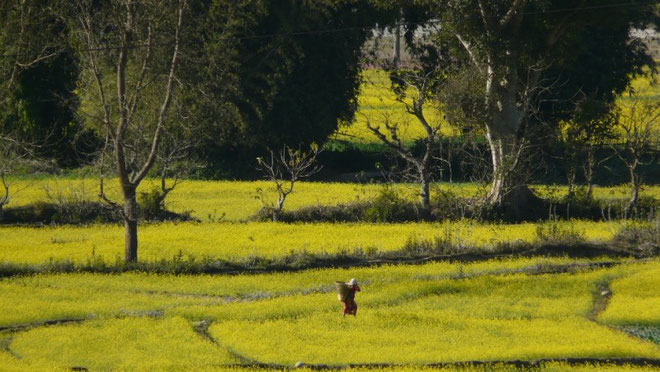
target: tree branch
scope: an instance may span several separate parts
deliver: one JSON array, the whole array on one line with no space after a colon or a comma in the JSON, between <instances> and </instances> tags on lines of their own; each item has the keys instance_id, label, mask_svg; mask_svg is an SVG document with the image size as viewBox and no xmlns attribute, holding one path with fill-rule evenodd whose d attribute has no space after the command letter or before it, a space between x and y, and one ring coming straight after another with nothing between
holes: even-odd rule
<instances>
[{"instance_id":1,"label":"tree branch","mask_svg":"<svg viewBox=\"0 0 660 372\"><path fill-rule=\"evenodd\" d=\"M183 16L184 8L186 4L186 0L181 0L179 4L177 26L176 25L174 50L172 56L170 68L164 101L160 108L158 116L157 125L153 138L151 150L148 156L147 160L143 166L133 179L132 183L137 184L146 176L156 157L158 147L160 143L163 130L164 130L166 113L167 113L172 96L173 83L175 79L175 72L177 65L180 42L180 34L183 21Z\"/></svg>"},{"instance_id":2,"label":"tree branch","mask_svg":"<svg viewBox=\"0 0 660 372\"><path fill-rule=\"evenodd\" d=\"M513 18L518 12L522 6L524 6L526 2L526 0L514 0L514 2L509 9L505 15L500 19L499 24L500 28L504 28Z\"/></svg>"},{"instance_id":3,"label":"tree branch","mask_svg":"<svg viewBox=\"0 0 660 372\"><path fill-rule=\"evenodd\" d=\"M0 211L4 205L8 204L9 200L9 187L7 183L6 184L5 173L4 171L0 171L0 180L2 181L2 185L4 189L4 195L0 200Z\"/></svg>"},{"instance_id":4,"label":"tree branch","mask_svg":"<svg viewBox=\"0 0 660 372\"><path fill-rule=\"evenodd\" d=\"M471 43L467 40L460 34L459 33L455 33L455 35L466 51L467 51L475 66L479 71L479 72L483 74L484 70L482 64L477 58L476 54L472 47Z\"/></svg>"}]
</instances>

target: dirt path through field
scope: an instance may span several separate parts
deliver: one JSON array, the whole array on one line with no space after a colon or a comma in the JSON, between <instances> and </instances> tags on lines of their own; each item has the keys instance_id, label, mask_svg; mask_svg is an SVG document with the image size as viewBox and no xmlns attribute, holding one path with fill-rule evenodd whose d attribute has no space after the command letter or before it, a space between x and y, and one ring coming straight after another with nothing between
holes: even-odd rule
<instances>
[{"instance_id":1,"label":"dirt path through field","mask_svg":"<svg viewBox=\"0 0 660 372\"><path fill-rule=\"evenodd\" d=\"M594 295L593 306L591 311L588 315L587 318L598 325L606 327L616 332L623 333L636 340L643 341L648 341L650 340L658 345L658 341L654 341L650 338L641 336L638 330L649 328L654 329L655 332L658 332L657 327L639 327L633 326L625 327L610 325L599 321L598 316L606 310L613 293L610 286L614 278L611 278L606 281L597 283L597 289Z\"/></svg>"}]
</instances>

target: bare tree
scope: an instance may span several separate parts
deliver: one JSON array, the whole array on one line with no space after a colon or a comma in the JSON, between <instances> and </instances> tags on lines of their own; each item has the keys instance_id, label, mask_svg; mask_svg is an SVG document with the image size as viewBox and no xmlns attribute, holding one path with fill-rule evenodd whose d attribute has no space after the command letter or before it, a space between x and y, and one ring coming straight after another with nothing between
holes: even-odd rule
<instances>
[{"instance_id":1,"label":"bare tree","mask_svg":"<svg viewBox=\"0 0 660 372\"><path fill-rule=\"evenodd\" d=\"M163 137L172 125L170 115L172 98L176 94L177 70L179 62L186 0L143 1L123 0L102 4L89 0L75 0L70 5L73 34L84 62L84 80L92 106L98 110L96 117L101 130L105 132L113 154L113 161L119 180L123 203L115 203L105 195L102 181L99 196L109 204L121 210L125 228L125 262L135 262L138 258L138 209L136 195L137 188L155 164ZM92 118L95 113L88 113Z\"/></svg>"},{"instance_id":2,"label":"bare tree","mask_svg":"<svg viewBox=\"0 0 660 372\"><path fill-rule=\"evenodd\" d=\"M322 166L316 164L316 159L318 155L322 150L317 144L311 143L309 151L304 151L300 149L294 149L286 145L281 150L276 153L269 149L269 156L265 159L261 157L257 157L258 168L264 174L265 178L273 182L277 193L277 200L275 205L270 204L266 201L262 191L258 190L258 196L262 201L272 211L272 221L278 221L286 199L293 191L294 185L297 181L311 176L317 173L321 170Z\"/></svg>"},{"instance_id":3,"label":"bare tree","mask_svg":"<svg viewBox=\"0 0 660 372\"><path fill-rule=\"evenodd\" d=\"M423 130L425 135L421 140L424 150L421 154L415 154L409 145L405 144L400 137L401 123L392 121L390 116L385 112L376 124L372 118L365 115L366 126L379 140L391 149L408 164L414 175L414 180L420 184L419 196L422 209L427 214L430 210L430 185L434 161L449 162L438 154L439 145L442 135L441 131L443 122L439 121L434 122L428 119L425 110L433 94L433 90L438 78L436 70L411 70L397 69L391 72L392 89L396 95L397 99L404 107L407 113L411 115Z\"/></svg>"},{"instance_id":4,"label":"bare tree","mask_svg":"<svg viewBox=\"0 0 660 372\"><path fill-rule=\"evenodd\" d=\"M2 211L3 207L9 203L10 199L10 187L6 177L13 169L16 163L20 161L29 153L21 142L7 135L0 135L0 180L2 189L0 193L0 214Z\"/></svg>"},{"instance_id":5,"label":"bare tree","mask_svg":"<svg viewBox=\"0 0 660 372\"><path fill-rule=\"evenodd\" d=\"M614 146L617 155L625 164L629 171L631 186L631 195L625 211L628 216L638 201L639 191L643 178L639 171L638 167L646 163L643 158L652 149L656 149L660 142L660 101L654 98L644 96L631 90L622 100L622 106L615 115L623 144L619 147Z\"/></svg>"}]
</instances>

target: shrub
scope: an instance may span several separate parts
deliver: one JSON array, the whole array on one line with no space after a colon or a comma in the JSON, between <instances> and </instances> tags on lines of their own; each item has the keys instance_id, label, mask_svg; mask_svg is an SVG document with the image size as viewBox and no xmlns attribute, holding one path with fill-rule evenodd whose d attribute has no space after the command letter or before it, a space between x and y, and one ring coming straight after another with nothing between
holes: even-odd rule
<instances>
[{"instance_id":1,"label":"shrub","mask_svg":"<svg viewBox=\"0 0 660 372\"><path fill-rule=\"evenodd\" d=\"M538 225L536 229L536 236L539 242L543 244L558 245L577 245L585 241L584 234L582 231L576 230L573 225L566 226L565 224L559 224L555 222L546 222Z\"/></svg>"},{"instance_id":2,"label":"shrub","mask_svg":"<svg viewBox=\"0 0 660 372\"><path fill-rule=\"evenodd\" d=\"M362 220L370 222L392 222L415 221L421 219L420 210L416 204L406 201L396 190L389 186L385 186L374 199L370 200L367 206L362 213Z\"/></svg>"},{"instance_id":3,"label":"shrub","mask_svg":"<svg viewBox=\"0 0 660 372\"><path fill-rule=\"evenodd\" d=\"M624 228L620 229L615 235L612 240L612 244L618 247L631 250L643 256L656 256L660 255L660 217L657 217L656 219L647 223L633 223Z\"/></svg>"},{"instance_id":4,"label":"shrub","mask_svg":"<svg viewBox=\"0 0 660 372\"><path fill-rule=\"evenodd\" d=\"M159 189L154 187L146 191L140 191L138 195L138 206L140 213L141 217L148 220L151 219L156 219L166 210L164 200L162 193Z\"/></svg>"}]
</instances>

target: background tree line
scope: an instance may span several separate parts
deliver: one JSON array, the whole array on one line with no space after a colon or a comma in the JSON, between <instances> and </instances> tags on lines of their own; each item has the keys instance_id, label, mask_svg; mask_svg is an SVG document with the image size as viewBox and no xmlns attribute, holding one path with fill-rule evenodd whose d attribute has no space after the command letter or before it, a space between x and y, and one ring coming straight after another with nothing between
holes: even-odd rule
<instances>
[{"instance_id":1,"label":"background tree line","mask_svg":"<svg viewBox=\"0 0 660 372\"><path fill-rule=\"evenodd\" d=\"M93 163L101 176L118 175L124 200L114 201L105 197L101 182L100 196L123 215L127 229L126 261L137 260L136 190L144 176L161 174L161 199L174 187L165 183L166 176L181 173L211 177L253 176L255 158L267 149L322 143L340 126L351 122L356 112L362 66L375 64L389 73L392 90L428 135L413 148L398 139L398 123L372 121L368 128L401 158L420 184L420 204L428 210L430 198L428 185L436 167L452 166L438 127L424 115L425 106L443 109L445 121L459 131L460 155L476 158L468 169L485 169L490 186L484 202L518 208L534 198L527 187L538 175L534 167L558 154L555 163L567 163L566 179L573 184L579 166L589 184L593 181L599 141L611 135L614 123L631 122L615 106L615 98L627 89L633 76L655 72L655 63L640 40L630 40L631 29L658 25L658 5L655 1L478 0L414 1L376 0L271 1L263 0L102 0L51 1L9 0L0 4L0 75L0 151L3 177L25 159L50 159L59 167L76 167ZM375 29L400 28L415 62L405 66L393 61L377 61L363 47ZM624 130L624 148L614 149L631 173L632 185L638 184L637 166L655 149L650 141L658 118L653 107L646 120L648 131ZM42 167L50 162L39 161L21 165Z\"/></svg>"}]
</instances>

